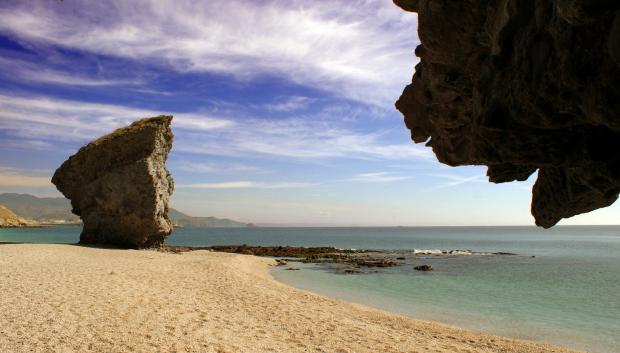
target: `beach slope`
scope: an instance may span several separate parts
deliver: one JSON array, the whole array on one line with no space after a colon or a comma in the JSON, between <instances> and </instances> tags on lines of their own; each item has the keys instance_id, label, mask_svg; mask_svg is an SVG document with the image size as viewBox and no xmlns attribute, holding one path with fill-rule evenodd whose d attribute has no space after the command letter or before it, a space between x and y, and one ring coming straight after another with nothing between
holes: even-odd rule
<instances>
[{"instance_id":1,"label":"beach slope","mask_svg":"<svg viewBox=\"0 0 620 353\"><path fill-rule=\"evenodd\" d=\"M201 251L178 254L147 251L106 249L66 245L0 244L0 352L202 352L501 352L570 352L557 346L506 339L410 318L354 304L328 298L284 285L274 280L268 272L273 260L251 256Z\"/></svg>"}]
</instances>

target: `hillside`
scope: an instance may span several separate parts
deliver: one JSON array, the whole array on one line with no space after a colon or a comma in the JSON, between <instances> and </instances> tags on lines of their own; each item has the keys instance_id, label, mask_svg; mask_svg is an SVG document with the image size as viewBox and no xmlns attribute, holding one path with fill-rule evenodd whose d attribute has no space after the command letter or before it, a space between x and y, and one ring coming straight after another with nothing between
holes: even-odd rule
<instances>
[{"instance_id":1,"label":"hillside","mask_svg":"<svg viewBox=\"0 0 620 353\"><path fill-rule=\"evenodd\" d=\"M5 205L19 216L34 220L40 223L80 223L80 218L71 212L71 206L70 201L64 198L41 198L27 194L5 193L0 195L0 204Z\"/></svg>"},{"instance_id":2,"label":"hillside","mask_svg":"<svg viewBox=\"0 0 620 353\"><path fill-rule=\"evenodd\" d=\"M243 223L229 219L222 219L214 217L192 217L172 208L169 211L169 217L173 220L174 224L189 228L216 227L221 228L244 227L248 226L244 223Z\"/></svg>"},{"instance_id":3,"label":"hillside","mask_svg":"<svg viewBox=\"0 0 620 353\"><path fill-rule=\"evenodd\" d=\"M30 221L18 216L13 212L9 209L2 205L0 205L0 227L18 227L29 226L34 225Z\"/></svg>"},{"instance_id":4,"label":"hillside","mask_svg":"<svg viewBox=\"0 0 620 353\"><path fill-rule=\"evenodd\" d=\"M71 212L71 205L69 200L61 197L55 198L41 198L27 194L4 193L0 195L0 204L5 205L17 215L34 220L40 223L80 223L80 218ZM222 219L214 217L193 217L171 208L169 211L169 216L174 224L184 227L192 228L205 227L246 227L247 224L228 219Z\"/></svg>"}]
</instances>

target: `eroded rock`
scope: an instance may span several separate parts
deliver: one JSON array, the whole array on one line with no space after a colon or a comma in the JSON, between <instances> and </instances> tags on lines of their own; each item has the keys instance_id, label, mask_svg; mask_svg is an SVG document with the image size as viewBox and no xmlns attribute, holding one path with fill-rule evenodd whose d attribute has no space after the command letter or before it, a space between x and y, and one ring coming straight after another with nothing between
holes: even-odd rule
<instances>
[{"instance_id":1,"label":"eroded rock","mask_svg":"<svg viewBox=\"0 0 620 353\"><path fill-rule=\"evenodd\" d=\"M85 244L106 244L124 247L141 248L160 246L172 230L172 224L168 216L168 203L173 190L173 180L165 165L168 154L172 146L173 136L170 125L173 116L158 116L137 121L126 127L119 129L92 142L82 148L60 166L51 180L56 186L71 202L75 214L81 217L84 225L79 242Z\"/></svg>"},{"instance_id":2,"label":"eroded rock","mask_svg":"<svg viewBox=\"0 0 620 353\"><path fill-rule=\"evenodd\" d=\"M418 32L421 43L414 51L421 60L416 68L411 85L407 86L395 106L402 112L415 143L427 142L441 162L452 166L471 165L487 165L489 181L496 183L525 180L538 169L538 178L533 189L532 212L537 224L548 229L562 219L611 205L618 197L620 190L620 2L604 0L393 0L404 9L418 13Z\"/></svg>"}]
</instances>

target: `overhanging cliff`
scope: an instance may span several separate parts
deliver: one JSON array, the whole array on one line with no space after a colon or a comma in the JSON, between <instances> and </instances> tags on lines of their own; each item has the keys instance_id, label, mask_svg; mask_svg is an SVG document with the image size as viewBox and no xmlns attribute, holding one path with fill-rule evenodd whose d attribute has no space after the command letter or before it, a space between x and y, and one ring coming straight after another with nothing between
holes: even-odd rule
<instances>
[{"instance_id":1,"label":"overhanging cliff","mask_svg":"<svg viewBox=\"0 0 620 353\"><path fill-rule=\"evenodd\" d=\"M405 10L418 13L418 32L421 44L415 52L420 59L411 82L395 105L402 113L415 143L427 142L441 162L452 166L469 165L487 165L489 181L497 183L524 180L538 170L538 178L534 186L531 211L538 225L548 229L562 219L611 205L618 197L620 190L620 1L610 0L393 0L396 4Z\"/></svg>"}]
</instances>

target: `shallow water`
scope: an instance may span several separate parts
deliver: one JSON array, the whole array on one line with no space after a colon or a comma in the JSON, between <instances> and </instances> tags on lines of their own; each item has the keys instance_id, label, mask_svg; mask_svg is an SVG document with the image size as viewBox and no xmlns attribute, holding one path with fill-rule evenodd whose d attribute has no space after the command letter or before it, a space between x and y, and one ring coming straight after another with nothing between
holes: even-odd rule
<instances>
[{"instance_id":1,"label":"shallow water","mask_svg":"<svg viewBox=\"0 0 620 353\"><path fill-rule=\"evenodd\" d=\"M441 227L419 228L298 228L178 229L168 239L167 244L195 246L231 244L266 245L324 246L379 249L468 249L480 252L514 252L519 256L462 256L458 257L430 256L415 261L431 264L436 270L428 273L413 271L410 266L390 268L375 274L361 275L344 275L327 272L314 265L304 265L300 271L273 270L276 278L291 285L342 299L353 301L412 316L511 337L544 341L596 352L620 352L620 227L557 227L548 231L530 227ZM0 229L0 241L72 243L78 240L81 229L77 226L33 229Z\"/></svg>"}]
</instances>

